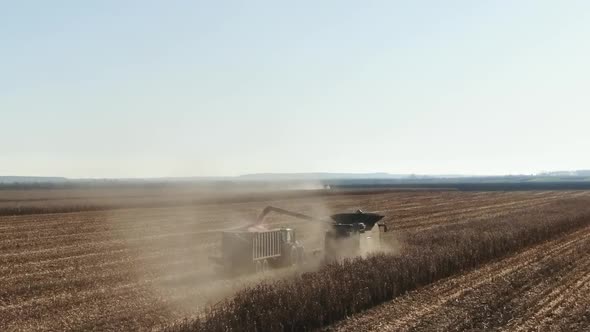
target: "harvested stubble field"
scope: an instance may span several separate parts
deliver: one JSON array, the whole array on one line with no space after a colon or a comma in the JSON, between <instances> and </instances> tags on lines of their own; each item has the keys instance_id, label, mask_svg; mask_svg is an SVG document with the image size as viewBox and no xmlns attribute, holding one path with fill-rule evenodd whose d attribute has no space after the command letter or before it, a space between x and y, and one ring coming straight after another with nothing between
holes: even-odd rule
<instances>
[{"instance_id":1,"label":"harvested stubble field","mask_svg":"<svg viewBox=\"0 0 590 332\"><path fill-rule=\"evenodd\" d=\"M590 326L590 304L587 299L590 293L590 228L586 227L575 232L535 246L511 257L487 265L482 268L440 281L410 293L350 318L325 330L333 331L385 331L479 330L524 331L578 331L587 330Z\"/></svg>"},{"instance_id":2,"label":"harvested stubble field","mask_svg":"<svg viewBox=\"0 0 590 332\"><path fill-rule=\"evenodd\" d=\"M167 328L171 330L278 329L295 330L321 327L351 317L333 328L354 330L361 326L378 330L390 325L419 329L451 329L458 324L447 319L451 315L467 328L486 328L491 323L508 328L526 328L530 317L548 324L584 324L588 309L581 300L589 293L583 277L590 271L584 249L590 222L590 193L581 191L511 192L409 192L350 193L273 198L260 196L251 202L244 198L217 203L196 202L186 198L186 204L169 207L170 194L163 202L150 198L150 207L125 209L125 198L116 200L116 208L97 211L39 214L26 214L27 198L19 197L19 216L0 216L0 326L5 330L127 330ZM215 252L220 230L247 224L267 204L319 215L360 208L384 213L395 252L295 275L288 270L272 275L247 277L231 280L219 279L206 259ZM294 225L312 247L313 232L297 221L272 217L268 223L275 225ZM33 213L38 213L43 194L36 193ZM555 307L562 308L560 316L552 317L546 312ZM396 298L358 316L352 314ZM94 207L93 197L83 197L84 201ZM518 256L493 261L519 251ZM574 298L557 298L566 291ZM201 314L203 308L215 303L212 308ZM68 204L60 200L60 209ZM552 252L546 257L538 253Z\"/></svg>"}]
</instances>

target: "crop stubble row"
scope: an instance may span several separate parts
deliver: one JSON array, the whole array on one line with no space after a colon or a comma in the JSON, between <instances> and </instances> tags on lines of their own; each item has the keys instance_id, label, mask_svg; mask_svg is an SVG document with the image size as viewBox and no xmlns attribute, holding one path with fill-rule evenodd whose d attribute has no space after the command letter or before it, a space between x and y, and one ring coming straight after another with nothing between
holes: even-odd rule
<instances>
[{"instance_id":1,"label":"crop stubble row","mask_svg":"<svg viewBox=\"0 0 590 332\"><path fill-rule=\"evenodd\" d=\"M519 254L464 274L446 279L354 316L327 329L340 332L361 330L372 331L489 330L523 331L578 330L590 327L590 305L586 300L590 294L590 255L587 254L590 249L590 226L579 231L533 247Z\"/></svg>"}]
</instances>

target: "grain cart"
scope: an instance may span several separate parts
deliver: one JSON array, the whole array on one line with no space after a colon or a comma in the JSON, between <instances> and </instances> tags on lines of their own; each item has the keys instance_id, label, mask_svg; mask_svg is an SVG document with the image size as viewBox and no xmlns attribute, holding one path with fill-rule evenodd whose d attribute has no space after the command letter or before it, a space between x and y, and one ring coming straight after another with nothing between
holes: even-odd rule
<instances>
[{"instance_id":1,"label":"grain cart","mask_svg":"<svg viewBox=\"0 0 590 332\"><path fill-rule=\"evenodd\" d=\"M324 258L326 262L331 262L339 260L363 255L380 250L382 246L381 237L381 233L387 232L387 225L378 222L385 216L374 213L367 213L360 210L353 213L342 213L331 215L331 228L325 234L324 250L325 252Z\"/></svg>"}]
</instances>

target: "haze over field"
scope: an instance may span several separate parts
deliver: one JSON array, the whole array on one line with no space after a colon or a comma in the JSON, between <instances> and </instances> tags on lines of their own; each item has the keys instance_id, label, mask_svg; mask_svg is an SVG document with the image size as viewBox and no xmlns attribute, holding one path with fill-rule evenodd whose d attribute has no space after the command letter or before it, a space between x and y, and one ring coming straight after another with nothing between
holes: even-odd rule
<instances>
[{"instance_id":1,"label":"haze over field","mask_svg":"<svg viewBox=\"0 0 590 332\"><path fill-rule=\"evenodd\" d=\"M584 153L590 140L587 87L590 83L589 3L585 1L499 1L491 2L379 1L363 2L337 1L282 3L271 1L172 2L108 1L91 4L71 1L5 3L0 9L0 108L2 112L0 175L64 176L73 178L100 177L221 176L251 173L314 172L387 172L395 174L530 174L546 170L577 169L590 167L590 154Z\"/></svg>"}]
</instances>

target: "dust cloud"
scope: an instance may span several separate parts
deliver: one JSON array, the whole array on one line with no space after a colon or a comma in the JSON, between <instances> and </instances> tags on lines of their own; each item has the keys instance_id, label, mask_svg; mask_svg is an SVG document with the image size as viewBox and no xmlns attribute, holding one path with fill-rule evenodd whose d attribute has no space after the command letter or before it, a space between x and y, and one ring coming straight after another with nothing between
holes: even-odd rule
<instances>
[{"instance_id":1,"label":"dust cloud","mask_svg":"<svg viewBox=\"0 0 590 332\"><path fill-rule=\"evenodd\" d=\"M314 216L327 216L331 212L323 205L321 197L280 199L276 200L273 196L274 189L268 192L268 199L251 202L239 200L228 203L192 204L146 208L116 209L107 212L108 229L114 243L124 251L128 262L127 268L132 276L132 286L147 295L152 301L161 303L177 316L182 317L193 314L200 309L215 303L244 287L258 283L263 280L270 280L278 278L288 278L297 274L298 270L293 268L273 270L257 275L229 278L221 273L211 258L220 255L221 231L242 230L256 223L257 216L266 205L274 204ZM291 227L295 229L298 241L315 249L320 249L324 224L299 220L283 216L272 215L265 219L265 228ZM185 201L190 194L168 191L160 191L163 201L169 202L179 195ZM243 192L231 192L225 189L223 196L243 195ZM320 265L307 264L305 270L313 270ZM154 193L150 192L150 198L155 201Z\"/></svg>"},{"instance_id":2,"label":"dust cloud","mask_svg":"<svg viewBox=\"0 0 590 332\"><path fill-rule=\"evenodd\" d=\"M303 266L278 269L259 274L230 278L223 274L210 257L220 257L221 232L246 229L257 223L257 217L264 207L270 205L305 214L321 220L329 221L329 215L338 212L351 212L355 209L332 211L324 196L279 198L273 195L274 191L269 190L267 199L251 201L240 200L223 203L201 204L113 210L108 212L108 221L113 240L123 247L128 258L128 268L134 276L133 284L135 288L147 295L146 299L159 303L171 313L172 319L187 317L197 314L200 310L217 302L243 288L264 281L289 278L304 272L319 270L323 262L324 237L330 226L328 222L304 220L272 213L266 217L262 226L268 229L283 227L293 228L296 233L296 239L305 247L306 259ZM396 248L372 245L369 241L361 242L361 254L365 256L379 252L394 252ZM162 199L169 203L178 193L171 191L161 191ZM367 232L365 236L377 239L380 235L376 225L371 233ZM236 193L224 189L223 195L228 196L243 194L243 190ZM310 184L309 187L323 188L322 184ZM181 197L186 200L190 194L182 193Z\"/></svg>"}]
</instances>

